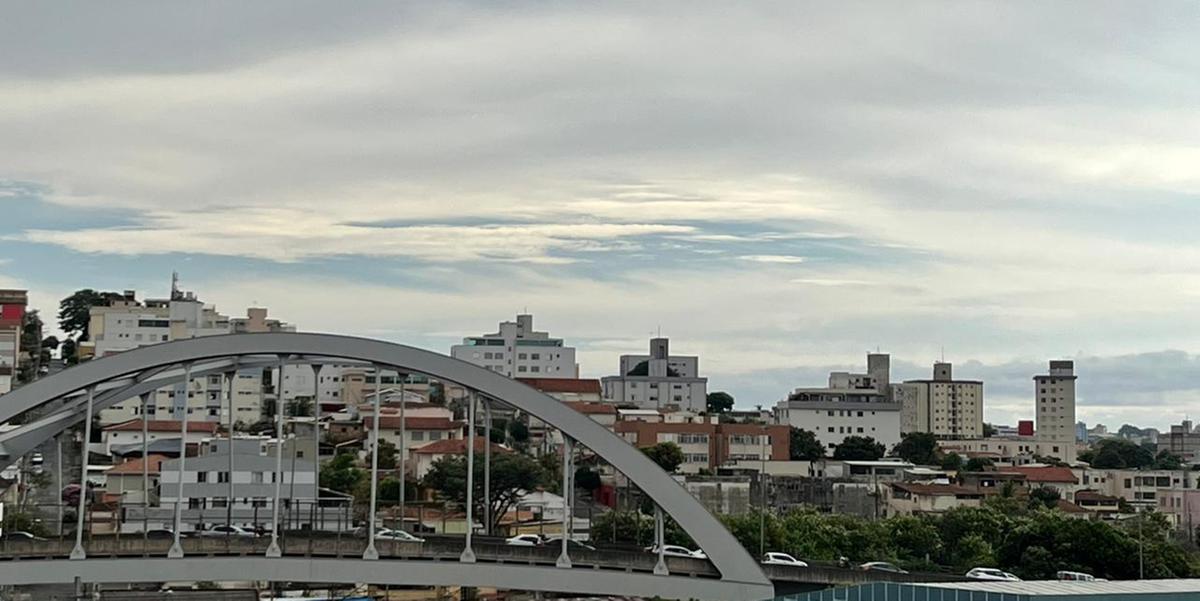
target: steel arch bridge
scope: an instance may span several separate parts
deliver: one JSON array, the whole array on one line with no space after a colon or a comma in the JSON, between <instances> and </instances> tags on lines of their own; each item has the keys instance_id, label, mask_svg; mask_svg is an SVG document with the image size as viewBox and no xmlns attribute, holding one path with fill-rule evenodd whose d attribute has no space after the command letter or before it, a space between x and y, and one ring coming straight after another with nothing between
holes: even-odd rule
<instances>
[{"instance_id":1,"label":"steel arch bridge","mask_svg":"<svg viewBox=\"0 0 1200 601\"><path fill-rule=\"evenodd\" d=\"M690 494L637 449L581 413L534 389L481 367L429 351L383 341L326 334L266 333L202 337L143 347L80 364L0 397L0 424L35 408L45 416L0 434L0 463L9 464L100 410L188 379L256 367L281 367L286 364L357 364L404 373L422 374L469 390L472 437L477 395L518 409L561 431L565 441L588 448L635 484L662 512L672 517L709 557L702 567L681 567L678 560L665 562L661 552L652 570L572 562L565 540L561 554L553 565L478 555L472 547L472 511L468 511L467 533L461 554L453 557L395 553L380 559L372 536L362 557L289 555L274 544L279 522L272 524L272 545L264 552L231 556L185 554L179 546L178 508L174 546L165 555L129 557L115 553L89 556L81 544L82 528L77 528L75 547L67 560L60 554L43 554L39 559L0 561L0 583L12 585L70 582L113 583L180 581L277 581L442 586L479 586L580 594L751 601L774 597L772 582L736 539ZM474 444L468 444L469 462L474 463ZM657 540L662 541L661 517L656 528Z\"/></svg>"}]
</instances>

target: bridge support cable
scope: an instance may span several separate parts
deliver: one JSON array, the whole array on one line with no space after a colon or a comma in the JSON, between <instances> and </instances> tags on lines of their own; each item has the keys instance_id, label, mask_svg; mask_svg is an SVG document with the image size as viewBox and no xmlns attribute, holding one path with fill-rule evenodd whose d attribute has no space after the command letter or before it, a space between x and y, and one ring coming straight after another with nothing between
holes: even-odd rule
<instances>
[{"instance_id":1,"label":"bridge support cable","mask_svg":"<svg viewBox=\"0 0 1200 601\"><path fill-rule=\"evenodd\" d=\"M224 374L223 391L227 401L229 414L227 419L228 459L228 490L226 502L226 526L233 526L232 511L235 497L234 480L235 467L234 446L235 411L234 402L234 386L237 379L237 371L232 369ZM231 545L232 528L228 528L226 532L226 540L227 546ZM238 362L235 357L234 366Z\"/></svg>"},{"instance_id":2,"label":"bridge support cable","mask_svg":"<svg viewBox=\"0 0 1200 601\"><path fill-rule=\"evenodd\" d=\"M62 460L62 452L63 454L61 434L55 436L56 450L56 483L55 481L56 490L59 491L59 498L56 503L57 511L57 533L61 541L64 532L64 508L61 493L63 489L62 476L63 471Z\"/></svg>"},{"instance_id":3,"label":"bridge support cable","mask_svg":"<svg viewBox=\"0 0 1200 601\"><path fill-rule=\"evenodd\" d=\"M319 363L310 364L313 372L314 384L313 409L313 431L314 443L313 466L314 490L313 507L319 504L320 490L319 484L320 460L320 448L321 432L320 419L321 415L320 394L320 373L323 365ZM315 529L315 523L310 520L310 528ZM295 503L294 497L291 503Z\"/></svg>"},{"instance_id":4,"label":"bridge support cable","mask_svg":"<svg viewBox=\"0 0 1200 601\"><path fill-rule=\"evenodd\" d=\"M278 540L279 528L279 513L282 477L283 431L283 387L284 373L287 361L286 357L281 355L279 359L277 379L277 384L275 388L276 448L276 460L274 474L274 494L272 504L272 518L271 541L265 553L266 557L278 558L282 556Z\"/></svg>"},{"instance_id":5,"label":"bridge support cable","mask_svg":"<svg viewBox=\"0 0 1200 601\"><path fill-rule=\"evenodd\" d=\"M566 434L560 430L561 436L563 440L562 445L563 462L562 467L562 503L563 515L562 522L561 549L560 554L555 565L560 568L571 568L572 564L569 555L569 542L570 538L569 523L571 511L569 495L572 452L572 441Z\"/></svg>"},{"instance_id":6,"label":"bridge support cable","mask_svg":"<svg viewBox=\"0 0 1200 601\"><path fill-rule=\"evenodd\" d=\"M86 559L86 553L83 546L83 535L85 510L87 499L87 480L89 464L89 457L88 446L90 441L91 429L92 407L95 394L95 384L88 387L87 392L84 427L84 431L81 443L81 473L76 521L76 538L74 547L69 556L71 560L81 560Z\"/></svg>"},{"instance_id":7,"label":"bridge support cable","mask_svg":"<svg viewBox=\"0 0 1200 601\"><path fill-rule=\"evenodd\" d=\"M406 438L407 434L406 430L405 415L406 400L405 393L405 383L407 379L407 374L397 371L397 377L400 383L400 429L399 447L397 457L399 471L398 494L399 520L397 530L404 530L406 500L405 499L405 484L407 471L406 464L407 451Z\"/></svg>"},{"instance_id":8,"label":"bridge support cable","mask_svg":"<svg viewBox=\"0 0 1200 601\"><path fill-rule=\"evenodd\" d=\"M378 454L381 441L380 436L382 381L383 370L376 366L375 371L376 389L374 397L371 442L371 462L369 475L370 483L370 495L367 531L368 543L362 555L363 560L378 560L379 554L375 545L375 526L377 505L378 469Z\"/></svg>"},{"instance_id":9,"label":"bridge support cable","mask_svg":"<svg viewBox=\"0 0 1200 601\"><path fill-rule=\"evenodd\" d=\"M143 550L147 548L148 534L148 515L150 483L149 484L148 429L149 414L148 408L154 395L153 391L143 392L140 397L142 408L142 453L141 451L142 461L143 522L142 526Z\"/></svg>"},{"instance_id":10,"label":"bridge support cable","mask_svg":"<svg viewBox=\"0 0 1200 601\"><path fill-rule=\"evenodd\" d=\"M661 507L655 505L655 541L658 558L654 570L655 575L668 575L669 571L665 562L665 533L663 513Z\"/></svg>"},{"instance_id":11,"label":"bridge support cable","mask_svg":"<svg viewBox=\"0 0 1200 601\"><path fill-rule=\"evenodd\" d=\"M181 558L185 555L181 544L182 510L183 492L186 454L190 388L193 365L192 361L185 364L182 395L180 446L178 462L178 475L173 526L173 542L168 552L168 558Z\"/></svg>"},{"instance_id":12,"label":"bridge support cable","mask_svg":"<svg viewBox=\"0 0 1200 601\"><path fill-rule=\"evenodd\" d=\"M481 401L484 412L484 478L483 489L485 533L489 536L493 534L492 530L493 519L491 507L490 484L491 452L491 431L492 421L491 402L489 398L485 397Z\"/></svg>"},{"instance_id":13,"label":"bridge support cable","mask_svg":"<svg viewBox=\"0 0 1200 601\"><path fill-rule=\"evenodd\" d=\"M468 425L466 491L466 529L465 546L460 556L460 561L464 563L475 563L476 557L472 547L474 526L474 510L473 506L474 496L474 466L476 434L476 422L475 418L477 399L477 393L472 389L468 395Z\"/></svg>"}]
</instances>

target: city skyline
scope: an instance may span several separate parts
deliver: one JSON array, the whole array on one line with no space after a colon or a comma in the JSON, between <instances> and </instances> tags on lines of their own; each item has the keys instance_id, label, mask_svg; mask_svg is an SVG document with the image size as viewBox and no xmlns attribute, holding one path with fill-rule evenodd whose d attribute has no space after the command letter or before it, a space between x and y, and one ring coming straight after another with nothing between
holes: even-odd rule
<instances>
[{"instance_id":1,"label":"city skyline","mask_svg":"<svg viewBox=\"0 0 1200 601\"><path fill-rule=\"evenodd\" d=\"M985 419L1010 424L1033 415L1033 381L1049 359L1076 360L1080 420L1164 428L1200 411L1200 326L1188 318L1200 291L1195 164L1197 66L1184 23L1195 8L1181 3L1153 11L1099 5L1084 18L1068 7L992 6L985 20L972 7L902 9L909 27L893 28L897 8L839 12L820 6L648 8L639 15L600 7L513 5L511 13L465 3L408 13L389 4L365 5L349 15L333 6L260 3L254 6L76 6L77 19L59 20L53 7L31 6L0 27L0 103L0 286L29 289L31 306L50 318L60 298L82 287L160 295L173 268L206 300L232 315L255 303L303 329L378 337L441 351L528 307L543 328L577 346L583 377L609 376L620 354L640 352L659 326L678 352L698 356L710 390L729 390L742 405L771 405L794 387L820 385L829 371L853 369L876 347L892 355L895 380L926 377L943 349L957 376L985 381ZM726 31L755 32L727 42Z\"/></svg>"}]
</instances>

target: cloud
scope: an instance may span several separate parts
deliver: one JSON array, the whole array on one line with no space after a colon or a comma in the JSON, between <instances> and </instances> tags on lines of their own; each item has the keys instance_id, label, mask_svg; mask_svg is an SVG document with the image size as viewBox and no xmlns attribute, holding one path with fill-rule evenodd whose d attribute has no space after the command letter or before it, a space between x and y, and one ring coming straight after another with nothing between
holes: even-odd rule
<instances>
[{"instance_id":1,"label":"cloud","mask_svg":"<svg viewBox=\"0 0 1200 601\"><path fill-rule=\"evenodd\" d=\"M806 257L787 255L744 255L738 258L743 260L762 263L796 264L806 262Z\"/></svg>"}]
</instances>

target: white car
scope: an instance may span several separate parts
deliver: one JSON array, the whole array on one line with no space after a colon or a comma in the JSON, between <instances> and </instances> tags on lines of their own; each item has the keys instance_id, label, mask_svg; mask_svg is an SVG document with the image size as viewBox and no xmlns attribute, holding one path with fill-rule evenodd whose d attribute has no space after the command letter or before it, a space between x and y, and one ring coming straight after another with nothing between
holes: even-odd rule
<instances>
[{"instance_id":1,"label":"white car","mask_svg":"<svg viewBox=\"0 0 1200 601\"><path fill-rule=\"evenodd\" d=\"M512 546L541 546L543 542L542 538L536 534L520 534L506 539L505 544Z\"/></svg>"},{"instance_id":2,"label":"white car","mask_svg":"<svg viewBox=\"0 0 1200 601\"><path fill-rule=\"evenodd\" d=\"M696 559L707 559L707 555L701 550L697 550L693 551L681 546L673 545L663 545L663 556L682 557ZM659 551L657 545L645 548L646 551L657 555Z\"/></svg>"},{"instance_id":3,"label":"white car","mask_svg":"<svg viewBox=\"0 0 1200 601\"><path fill-rule=\"evenodd\" d=\"M762 563L766 565L782 565L796 567L809 567L806 562L799 560L788 554L777 552L767 552L763 558Z\"/></svg>"},{"instance_id":4,"label":"white car","mask_svg":"<svg viewBox=\"0 0 1200 601\"><path fill-rule=\"evenodd\" d=\"M1020 579L1014 575L998 569L978 567L969 571L965 574L966 578L985 581L1019 581Z\"/></svg>"},{"instance_id":5,"label":"white car","mask_svg":"<svg viewBox=\"0 0 1200 601\"><path fill-rule=\"evenodd\" d=\"M257 537L256 533L251 530L239 526L223 525L218 525L203 531L198 534L202 537Z\"/></svg>"},{"instance_id":6,"label":"white car","mask_svg":"<svg viewBox=\"0 0 1200 601\"><path fill-rule=\"evenodd\" d=\"M568 543L568 548L587 551L596 551L595 547L587 543L569 538ZM543 544L548 547L552 548L557 547L561 548L562 542L562 537L552 537L545 539Z\"/></svg>"},{"instance_id":7,"label":"white car","mask_svg":"<svg viewBox=\"0 0 1200 601\"><path fill-rule=\"evenodd\" d=\"M374 538L378 540L402 542L415 543L422 543L426 540L402 530L396 530L384 528L376 532Z\"/></svg>"}]
</instances>

